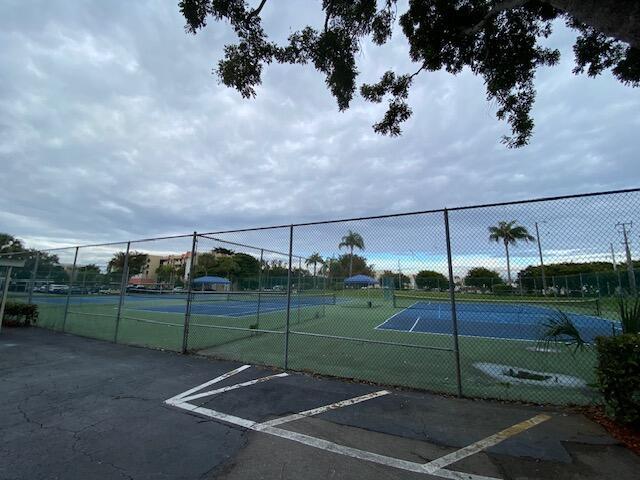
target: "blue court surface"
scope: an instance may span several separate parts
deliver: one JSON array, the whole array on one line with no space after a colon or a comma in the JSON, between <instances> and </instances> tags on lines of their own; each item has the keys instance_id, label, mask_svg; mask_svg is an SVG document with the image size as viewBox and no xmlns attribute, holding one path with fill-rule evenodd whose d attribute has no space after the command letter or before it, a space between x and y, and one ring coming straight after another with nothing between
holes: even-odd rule
<instances>
[{"instance_id":1,"label":"blue court surface","mask_svg":"<svg viewBox=\"0 0 640 480\"><path fill-rule=\"evenodd\" d=\"M256 293L221 295L202 294L196 293L191 304L191 313L195 315L203 315L233 317L239 317L255 315L259 310L260 314L287 310L287 300L286 295L277 295L262 294L259 302ZM186 294L157 294L153 295L129 294L124 296L124 308L163 313L171 313L184 315L186 310ZM336 304L335 295L316 295L292 294L291 299L291 309ZM119 295L70 295L69 300L71 305L118 305ZM39 303L65 305L67 301L67 294L59 295L44 295L34 296L34 302Z\"/></svg>"},{"instance_id":2,"label":"blue court surface","mask_svg":"<svg viewBox=\"0 0 640 480\"><path fill-rule=\"evenodd\" d=\"M554 308L523 304L512 304L508 305L486 302L463 302L456 305L458 332L461 336L534 341L540 340L545 330L544 326L550 319L557 318L558 312ZM453 331L450 303L446 302L419 301L400 311L375 328L375 329L420 333L443 334L451 335ZM569 316L580 332L585 341L592 343L597 336L608 336L621 333L619 324L600 317L581 314L564 312Z\"/></svg>"},{"instance_id":3,"label":"blue court surface","mask_svg":"<svg viewBox=\"0 0 640 480\"><path fill-rule=\"evenodd\" d=\"M196 299L191 305L191 315L204 315L230 317L242 317L256 314L259 310L261 314L279 311L283 311L287 309L287 302L286 298L266 298L259 301L242 300L216 301L206 301L200 302ZM186 302L182 302L178 304L139 306L135 309L141 310L168 313L185 314L186 306ZM291 309L330 304L334 303L333 299L323 298L291 297Z\"/></svg>"}]
</instances>

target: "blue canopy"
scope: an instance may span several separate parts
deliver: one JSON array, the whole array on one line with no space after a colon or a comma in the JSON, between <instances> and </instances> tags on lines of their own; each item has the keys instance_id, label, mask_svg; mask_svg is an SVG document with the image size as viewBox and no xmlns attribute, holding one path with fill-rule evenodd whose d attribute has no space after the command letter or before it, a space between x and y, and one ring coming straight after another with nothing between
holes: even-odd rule
<instances>
[{"instance_id":1,"label":"blue canopy","mask_svg":"<svg viewBox=\"0 0 640 480\"><path fill-rule=\"evenodd\" d=\"M348 285L375 285L379 283L376 279L366 275L360 274L344 279L344 283Z\"/></svg>"},{"instance_id":2,"label":"blue canopy","mask_svg":"<svg viewBox=\"0 0 640 480\"><path fill-rule=\"evenodd\" d=\"M199 277L193 280L193 284L202 284L227 285L231 283L228 279L222 277L214 276L202 276L204 277Z\"/></svg>"}]
</instances>

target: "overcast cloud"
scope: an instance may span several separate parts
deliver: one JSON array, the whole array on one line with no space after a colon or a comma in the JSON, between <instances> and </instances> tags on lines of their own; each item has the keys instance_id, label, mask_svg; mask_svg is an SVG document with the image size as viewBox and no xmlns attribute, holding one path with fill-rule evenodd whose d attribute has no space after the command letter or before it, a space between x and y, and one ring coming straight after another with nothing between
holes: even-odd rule
<instances>
[{"instance_id":1,"label":"overcast cloud","mask_svg":"<svg viewBox=\"0 0 640 480\"><path fill-rule=\"evenodd\" d=\"M176 0L122 1L4 1L0 5L0 178L0 228L38 247L118 240L171 234L378 214L637 186L640 175L638 156L640 117L640 89L625 88L608 75L595 79L573 76L572 33L561 27L549 42L563 50L563 61L558 67L539 71L535 137L529 147L510 151L498 142L509 127L495 118L495 106L486 102L482 81L467 72L454 77L442 72L420 76L410 98L415 113L398 139L376 135L371 128L385 108L356 99L349 111L340 114L320 75L310 67L272 65L267 67L256 100L243 100L237 92L218 84L211 72L221 55L223 44L234 40L228 27L213 22L197 36L186 35ZM305 23L321 22L319 2L281 1L268 3L263 12L267 31L282 39ZM375 81L388 67L408 72L416 68L407 61L404 36L398 30L391 44L381 48L365 45L360 59L361 81Z\"/></svg>"}]
</instances>

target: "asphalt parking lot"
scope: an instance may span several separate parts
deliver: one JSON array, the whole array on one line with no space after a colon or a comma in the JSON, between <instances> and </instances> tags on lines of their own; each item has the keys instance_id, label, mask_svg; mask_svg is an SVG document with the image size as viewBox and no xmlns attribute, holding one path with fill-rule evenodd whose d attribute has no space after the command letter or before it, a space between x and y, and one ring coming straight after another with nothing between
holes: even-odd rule
<instances>
[{"instance_id":1,"label":"asphalt parking lot","mask_svg":"<svg viewBox=\"0 0 640 480\"><path fill-rule=\"evenodd\" d=\"M294 479L419 479L446 478L475 480L516 479L637 479L640 459L583 416L556 409L460 399L273 370L255 366L113 344L34 328L30 329L4 329L0 338L0 427L4 435L0 451L0 479L269 479L273 478Z\"/></svg>"}]
</instances>

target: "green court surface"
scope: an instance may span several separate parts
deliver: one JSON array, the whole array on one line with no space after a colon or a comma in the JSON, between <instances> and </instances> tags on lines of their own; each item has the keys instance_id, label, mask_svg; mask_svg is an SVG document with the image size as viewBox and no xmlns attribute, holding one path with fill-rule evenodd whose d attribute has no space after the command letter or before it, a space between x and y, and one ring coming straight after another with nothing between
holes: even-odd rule
<instances>
[{"instance_id":1,"label":"green court surface","mask_svg":"<svg viewBox=\"0 0 640 480\"><path fill-rule=\"evenodd\" d=\"M404 308L394 308L392 300L378 291L337 291L335 303L292 306L289 319L290 331L286 334L286 306L242 315L220 312L212 315L208 310L195 308L198 302L194 302L187 338L187 350L208 356L380 383L454 394L456 390L456 368L453 336L423 332L375 329ZM469 396L557 404L586 404L595 400L595 392L588 386L594 383L595 349L576 351L561 344L551 344L551 351L540 351L540 344L534 341L460 336L459 341L460 363L463 395ZM51 300L52 295L34 295L34 302L39 304L39 326L119 343L178 351L183 347L185 316L176 306L185 303L183 299L150 298L141 300L125 296L117 329L118 296L104 297L72 295L67 309L66 300ZM493 364L549 374L552 378L551 383L537 384L533 381L506 381L486 374L476 364ZM599 305L601 316L615 321L615 300L602 298ZM566 386L552 381L559 375L568 375L580 379L580 384ZM256 303L247 302L245 308L251 310ZM174 311L163 311L163 305L171 306ZM288 354L285 361L285 346L288 342ZM554 301L549 299L549 307L554 308Z\"/></svg>"}]
</instances>

